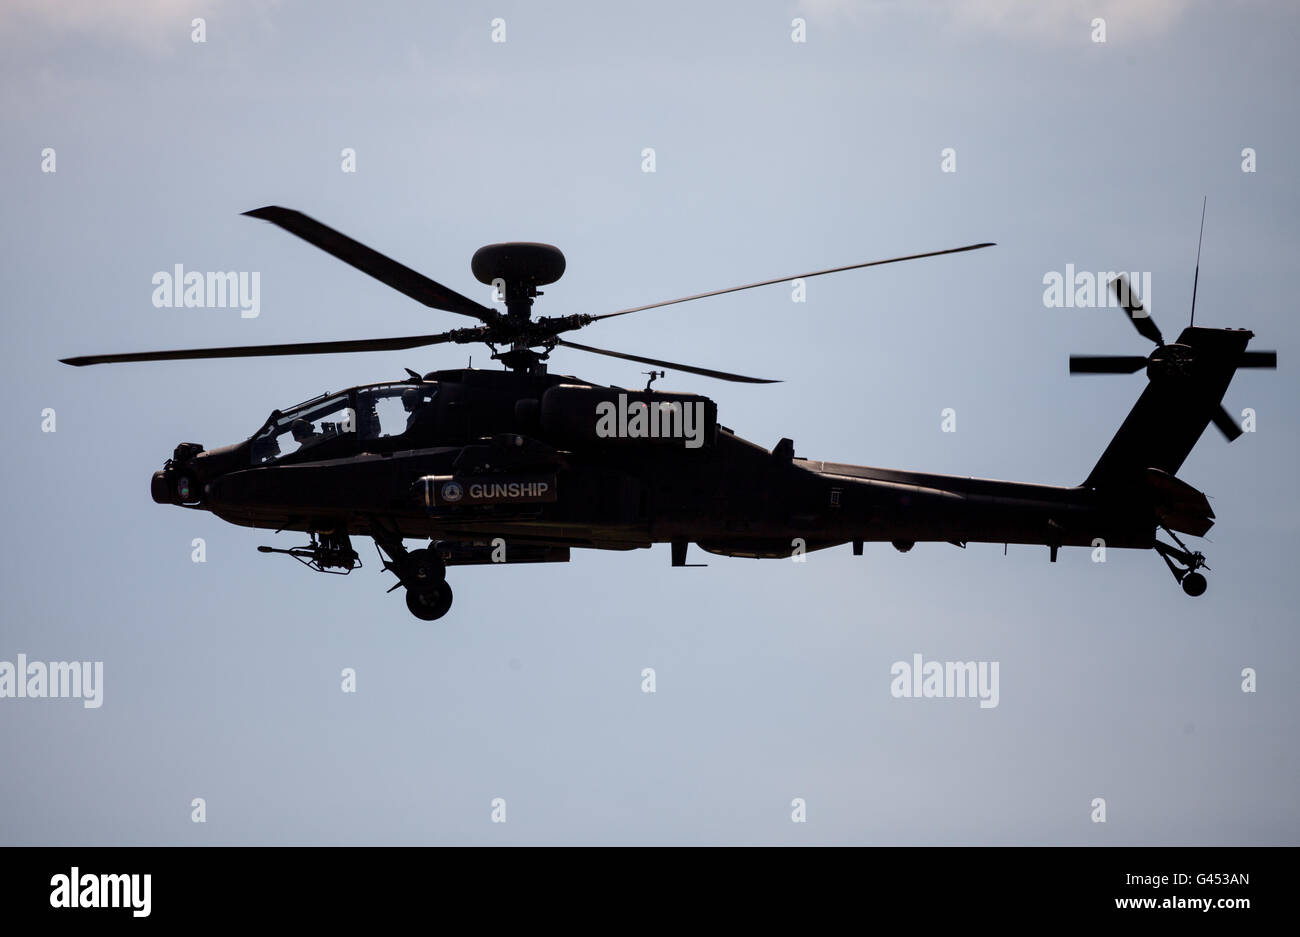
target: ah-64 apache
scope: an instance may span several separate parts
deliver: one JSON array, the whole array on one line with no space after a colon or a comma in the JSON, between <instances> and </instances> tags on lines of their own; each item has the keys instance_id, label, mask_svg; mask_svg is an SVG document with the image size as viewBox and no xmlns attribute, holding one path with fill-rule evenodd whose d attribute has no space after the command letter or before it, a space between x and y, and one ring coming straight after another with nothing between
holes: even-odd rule
<instances>
[{"instance_id":1,"label":"ah-64 apache","mask_svg":"<svg viewBox=\"0 0 1300 937\"><path fill-rule=\"evenodd\" d=\"M289 554L317 571L347 573L361 565L351 537L373 537L414 615L429 621L444 616L453 602L447 568L472 564L565 562L573 548L628 550L669 542L673 566L686 565L688 544L725 557L788 557L797 540L809 551L849 543L858 554L866 541L885 541L906 553L917 541L1046 544L1054 562L1061 546L1090 546L1099 538L1110 548L1156 549L1189 596L1205 592L1204 559L1177 535L1204 536L1214 519L1205 495L1174 476L1210 421L1232 439L1241 433L1220 402L1239 367L1276 367L1275 352L1246 351L1251 331L1189 326L1169 345L1124 282L1112 282L1133 325L1157 347L1149 356L1071 357L1072 373L1132 373L1145 368L1149 383L1096 465L1078 487L1055 487L797 459L787 437L768 450L719 424L716 405L705 396L652 389L628 390L547 372L547 356L559 346L724 380L753 383L771 381L578 344L561 337L604 319L788 280L990 247L985 243L821 270L595 315L531 316L538 288L558 280L566 268L562 252L550 245L517 242L484 246L472 257L472 273L504 295L505 312L480 304L296 211L269 206L246 214L277 225L427 306L475 318L479 324L434 335L87 356L62 359L76 366L98 363L397 350L447 343L486 343L506 370L452 369L351 388L276 410L243 442L210 450L183 442L150 481L154 501L210 512L230 523L263 529L306 531L309 545L260 551ZM408 551L408 539L429 543ZM1156 539L1162 528L1173 544Z\"/></svg>"}]
</instances>

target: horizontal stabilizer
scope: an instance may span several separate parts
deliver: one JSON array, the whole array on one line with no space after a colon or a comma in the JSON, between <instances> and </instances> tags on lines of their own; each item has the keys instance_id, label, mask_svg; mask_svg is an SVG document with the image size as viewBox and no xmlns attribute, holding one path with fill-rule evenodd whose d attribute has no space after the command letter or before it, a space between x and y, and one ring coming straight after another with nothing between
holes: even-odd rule
<instances>
[{"instance_id":1,"label":"horizontal stabilizer","mask_svg":"<svg viewBox=\"0 0 1300 937\"><path fill-rule=\"evenodd\" d=\"M1165 527L1173 531L1199 537L1204 536L1213 525L1214 514L1205 494L1170 474L1155 468L1148 468L1146 475L1147 488L1151 495L1156 516Z\"/></svg>"}]
</instances>

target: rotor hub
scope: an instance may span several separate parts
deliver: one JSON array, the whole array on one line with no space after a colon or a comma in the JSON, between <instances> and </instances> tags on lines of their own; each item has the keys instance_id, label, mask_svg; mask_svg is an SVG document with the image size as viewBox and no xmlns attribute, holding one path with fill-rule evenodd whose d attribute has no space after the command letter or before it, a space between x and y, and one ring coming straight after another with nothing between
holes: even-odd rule
<instances>
[{"instance_id":1,"label":"rotor hub","mask_svg":"<svg viewBox=\"0 0 1300 937\"><path fill-rule=\"evenodd\" d=\"M1184 379L1192 377L1196 359L1195 351L1189 346L1178 344L1161 345L1149 358L1147 369L1149 380L1165 380Z\"/></svg>"}]
</instances>

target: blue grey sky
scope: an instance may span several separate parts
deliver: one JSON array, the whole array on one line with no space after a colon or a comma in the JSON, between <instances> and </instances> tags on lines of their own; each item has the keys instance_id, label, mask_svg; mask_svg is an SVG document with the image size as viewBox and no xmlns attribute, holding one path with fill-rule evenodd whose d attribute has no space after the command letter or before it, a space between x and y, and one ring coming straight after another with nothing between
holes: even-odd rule
<instances>
[{"instance_id":1,"label":"blue grey sky","mask_svg":"<svg viewBox=\"0 0 1300 937\"><path fill-rule=\"evenodd\" d=\"M4 295L5 481L0 659L104 661L103 703L0 698L0 842L8 844L380 844L391 843L1296 844L1300 837L1297 658L1297 369L1297 6L1284 2L952 2L549 3L15 2L0 7L0 295ZM591 344L783 380L755 388L671 373L659 387L710 394L725 425L769 448L785 435L809 458L1057 484L1080 483L1141 391L1144 376L1069 378L1068 354L1147 352L1118 309L1045 309L1042 277L1051 270L1150 271L1153 315L1169 338L1187 321L1202 195L1208 199L1196 322L1249 328L1282 358L1279 370L1239 373L1225 397L1230 411L1255 410L1258 428L1229 446L1211 427L1178 475L1213 498L1208 594L1188 599L1153 552L1067 550L1050 566L1046 548L922 544L905 556L880 543L813 554L802 564L707 557L707 569L671 569L667 546L625 554L576 551L570 565L453 570L456 606L441 622L414 620L364 542L366 568L348 577L321 577L254 547L299 542L150 501L147 478L183 439L218 446L248 437L272 410L325 391L488 359L485 349L450 347L376 354L67 368L57 358L99 352L420 334L467 323L421 306L242 211L274 203L301 210L483 302L468 260L486 242L539 239L564 249L569 270L541 301L543 314L596 313L767 277L989 240L993 249L810 280L801 305L785 284L622 317L584 332ZM927 659L999 661L1000 704L892 698L890 666L919 652ZM151 276L174 268L259 272L261 312L153 307ZM634 386L645 366L558 350L552 371ZM1257 670L1258 692L1242 693L1242 668ZM356 670L357 693L341 693L342 669ZM642 693L642 669L655 668L657 692ZM492 823L493 798L506 800L507 822ZM941 432L943 409L956 410L957 432Z\"/></svg>"}]
</instances>

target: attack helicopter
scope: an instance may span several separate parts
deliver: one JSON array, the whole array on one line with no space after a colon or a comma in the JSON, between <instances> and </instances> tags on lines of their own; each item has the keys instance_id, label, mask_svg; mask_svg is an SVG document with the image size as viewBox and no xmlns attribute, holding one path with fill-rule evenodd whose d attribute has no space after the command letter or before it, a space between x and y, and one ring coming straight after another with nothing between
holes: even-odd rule
<instances>
[{"instance_id":1,"label":"attack helicopter","mask_svg":"<svg viewBox=\"0 0 1300 937\"><path fill-rule=\"evenodd\" d=\"M867 541L888 542L904 553L918 542L1045 544L1054 563L1062 546L1155 549L1188 596L1206 590L1204 554L1189 549L1177 535L1204 536L1215 518L1205 495L1175 475L1211 421L1231 440L1241 433L1220 403L1237 368L1276 367L1276 352L1247 351L1251 331L1190 326L1168 344L1122 276L1110 283L1131 323L1157 347L1147 356L1072 356L1071 373L1147 373L1148 385L1095 466L1080 486L1060 487L851 465L796 457L789 437L767 450L719 422L716 404L704 395L654 390L655 370L643 390L606 386L547 371L548 355L562 347L722 380L758 384L769 380L595 347L562 337L600 321L646 310L798 279L992 247L984 243L812 271L594 315L532 316L533 301L565 273L565 256L551 244L512 242L484 246L471 257L472 274L504 299L504 311L478 303L298 211L272 205L244 213L277 226L428 307L473 318L479 324L428 335L81 356L60 360L69 365L397 350L444 344L486 343L503 370L448 369L350 388L273 411L248 440L212 449L183 441L149 481L156 503L209 512L226 522L262 530L304 532L310 543L288 549L260 545L263 553L287 554L319 573L347 574L363 565L351 538L370 537L414 615L426 621L444 617L453 603L448 569L468 565L568 562L573 549L632 550L668 542L672 566L686 566L689 545L728 557L775 558L847 544L860 556ZM406 540L428 541L408 550Z\"/></svg>"}]
</instances>

